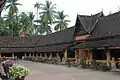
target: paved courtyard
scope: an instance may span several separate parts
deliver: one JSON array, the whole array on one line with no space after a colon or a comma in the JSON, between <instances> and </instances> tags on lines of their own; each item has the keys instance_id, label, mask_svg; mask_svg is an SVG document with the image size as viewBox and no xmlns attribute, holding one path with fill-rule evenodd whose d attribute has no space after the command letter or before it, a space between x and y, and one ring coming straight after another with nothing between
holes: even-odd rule
<instances>
[{"instance_id":1,"label":"paved courtyard","mask_svg":"<svg viewBox=\"0 0 120 80\"><path fill-rule=\"evenodd\" d=\"M31 72L27 78L26 76L26 80L120 80L120 72L103 72L95 71L84 69L80 69L72 67L68 67L60 65L52 65L39 63L27 61L21 61L18 63L22 64L27 67L31 70Z\"/></svg>"}]
</instances>

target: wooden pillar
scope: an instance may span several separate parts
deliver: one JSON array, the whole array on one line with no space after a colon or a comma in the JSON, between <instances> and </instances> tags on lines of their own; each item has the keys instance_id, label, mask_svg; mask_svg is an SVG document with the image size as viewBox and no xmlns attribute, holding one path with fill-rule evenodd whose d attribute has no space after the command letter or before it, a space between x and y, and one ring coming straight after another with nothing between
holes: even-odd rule
<instances>
[{"instance_id":1,"label":"wooden pillar","mask_svg":"<svg viewBox=\"0 0 120 80\"><path fill-rule=\"evenodd\" d=\"M64 56L65 60L67 60L67 49L65 49Z\"/></svg>"},{"instance_id":2,"label":"wooden pillar","mask_svg":"<svg viewBox=\"0 0 120 80\"><path fill-rule=\"evenodd\" d=\"M47 58L47 53L45 53L45 57Z\"/></svg>"},{"instance_id":3,"label":"wooden pillar","mask_svg":"<svg viewBox=\"0 0 120 80\"><path fill-rule=\"evenodd\" d=\"M12 58L14 58L14 53L12 53Z\"/></svg>"},{"instance_id":4,"label":"wooden pillar","mask_svg":"<svg viewBox=\"0 0 120 80\"><path fill-rule=\"evenodd\" d=\"M92 51L90 49L88 50L89 58L89 63L90 65L93 59Z\"/></svg>"},{"instance_id":5,"label":"wooden pillar","mask_svg":"<svg viewBox=\"0 0 120 80\"><path fill-rule=\"evenodd\" d=\"M31 53L29 53L29 57L31 57Z\"/></svg>"},{"instance_id":6,"label":"wooden pillar","mask_svg":"<svg viewBox=\"0 0 120 80\"><path fill-rule=\"evenodd\" d=\"M53 57L51 52L49 57Z\"/></svg>"},{"instance_id":7,"label":"wooden pillar","mask_svg":"<svg viewBox=\"0 0 120 80\"><path fill-rule=\"evenodd\" d=\"M24 58L25 57L27 56L25 52Z\"/></svg>"},{"instance_id":8,"label":"wooden pillar","mask_svg":"<svg viewBox=\"0 0 120 80\"><path fill-rule=\"evenodd\" d=\"M56 53L57 57L58 59L59 57L59 53Z\"/></svg>"},{"instance_id":9,"label":"wooden pillar","mask_svg":"<svg viewBox=\"0 0 120 80\"><path fill-rule=\"evenodd\" d=\"M35 57L34 52L32 56Z\"/></svg>"},{"instance_id":10,"label":"wooden pillar","mask_svg":"<svg viewBox=\"0 0 120 80\"><path fill-rule=\"evenodd\" d=\"M59 63L60 61L60 57L58 51L57 53L57 59Z\"/></svg>"},{"instance_id":11,"label":"wooden pillar","mask_svg":"<svg viewBox=\"0 0 120 80\"><path fill-rule=\"evenodd\" d=\"M110 54L110 50L106 50L106 54L105 52L107 61L107 66L110 66L110 61L111 55Z\"/></svg>"},{"instance_id":12,"label":"wooden pillar","mask_svg":"<svg viewBox=\"0 0 120 80\"><path fill-rule=\"evenodd\" d=\"M78 53L76 49L75 52L75 59L78 59Z\"/></svg>"},{"instance_id":13,"label":"wooden pillar","mask_svg":"<svg viewBox=\"0 0 120 80\"><path fill-rule=\"evenodd\" d=\"M38 57L38 53L36 53L36 57Z\"/></svg>"},{"instance_id":14,"label":"wooden pillar","mask_svg":"<svg viewBox=\"0 0 120 80\"><path fill-rule=\"evenodd\" d=\"M0 56L1 58L1 54L0 52Z\"/></svg>"},{"instance_id":15,"label":"wooden pillar","mask_svg":"<svg viewBox=\"0 0 120 80\"><path fill-rule=\"evenodd\" d=\"M79 59L83 59L83 54L82 56L83 52L80 48L79 50Z\"/></svg>"},{"instance_id":16,"label":"wooden pillar","mask_svg":"<svg viewBox=\"0 0 120 80\"><path fill-rule=\"evenodd\" d=\"M49 53L49 59L53 58L52 57L52 53Z\"/></svg>"},{"instance_id":17,"label":"wooden pillar","mask_svg":"<svg viewBox=\"0 0 120 80\"><path fill-rule=\"evenodd\" d=\"M40 53L40 57L42 57L42 53Z\"/></svg>"}]
</instances>

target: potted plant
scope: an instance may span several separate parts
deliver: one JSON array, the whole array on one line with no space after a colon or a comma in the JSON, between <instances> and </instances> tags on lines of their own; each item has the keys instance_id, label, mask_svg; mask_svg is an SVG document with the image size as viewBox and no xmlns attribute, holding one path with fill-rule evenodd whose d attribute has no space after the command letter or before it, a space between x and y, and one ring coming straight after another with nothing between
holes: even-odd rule
<instances>
[{"instance_id":1,"label":"potted plant","mask_svg":"<svg viewBox=\"0 0 120 80\"><path fill-rule=\"evenodd\" d=\"M7 61L3 61L2 64L3 68L7 78L9 78L10 77L9 72L9 68L14 64L16 64L16 61L12 60L5 60Z\"/></svg>"},{"instance_id":2,"label":"potted plant","mask_svg":"<svg viewBox=\"0 0 120 80\"><path fill-rule=\"evenodd\" d=\"M18 64L14 64L11 68L10 66L9 72L11 76L12 75L15 79L16 80L24 80L27 75L28 75L29 71L29 69L23 66Z\"/></svg>"}]
</instances>

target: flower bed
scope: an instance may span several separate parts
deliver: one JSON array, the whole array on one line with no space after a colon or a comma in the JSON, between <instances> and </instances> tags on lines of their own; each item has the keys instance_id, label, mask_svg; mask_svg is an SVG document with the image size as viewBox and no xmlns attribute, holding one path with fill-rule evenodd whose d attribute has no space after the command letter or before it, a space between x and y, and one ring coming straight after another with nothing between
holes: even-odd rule
<instances>
[{"instance_id":1,"label":"flower bed","mask_svg":"<svg viewBox=\"0 0 120 80\"><path fill-rule=\"evenodd\" d=\"M8 78L13 77L16 79L14 80L24 80L24 77L28 74L29 70L30 69L28 69L23 66L19 64L17 64L17 62L13 60L5 60L7 61L3 61L2 64L4 71L6 74L6 78L10 79Z\"/></svg>"},{"instance_id":2,"label":"flower bed","mask_svg":"<svg viewBox=\"0 0 120 80\"><path fill-rule=\"evenodd\" d=\"M17 80L24 80L25 76L27 76L29 72L29 69L23 66L18 64L14 64L11 68L10 66L9 73Z\"/></svg>"},{"instance_id":3,"label":"flower bed","mask_svg":"<svg viewBox=\"0 0 120 80\"><path fill-rule=\"evenodd\" d=\"M10 77L9 72L9 68L14 64L15 64L17 63L13 60L5 60L7 61L3 61L2 64L3 68L5 73L8 78Z\"/></svg>"}]
</instances>

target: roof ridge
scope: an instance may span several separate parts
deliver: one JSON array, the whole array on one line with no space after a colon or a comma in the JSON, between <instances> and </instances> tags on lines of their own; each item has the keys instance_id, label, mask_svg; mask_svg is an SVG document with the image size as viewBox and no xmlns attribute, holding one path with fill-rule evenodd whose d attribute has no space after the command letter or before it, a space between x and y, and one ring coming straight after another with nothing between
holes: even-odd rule
<instances>
[{"instance_id":1,"label":"roof ridge","mask_svg":"<svg viewBox=\"0 0 120 80\"><path fill-rule=\"evenodd\" d=\"M97 19L95 23L91 29L90 32L92 32L98 22L101 17L101 14L102 16L103 12L101 12L98 19Z\"/></svg>"},{"instance_id":2,"label":"roof ridge","mask_svg":"<svg viewBox=\"0 0 120 80\"><path fill-rule=\"evenodd\" d=\"M93 19L90 18L89 28L87 32L90 33L90 29L91 21ZM92 15L91 14L91 16L92 16Z\"/></svg>"},{"instance_id":3,"label":"roof ridge","mask_svg":"<svg viewBox=\"0 0 120 80\"><path fill-rule=\"evenodd\" d=\"M80 14L78 17L79 20L82 25L82 26L87 33L87 30L84 26L80 18Z\"/></svg>"},{"instance_id":4,"label":"roof ridge","mask_svg":"<svg viewBox=\"0 0 120 80\"><path fill-rule=\"evenodd\" d=\"M99 19L103 13L104 12L102 12L89 16L84 16L78 15L79 20L82 25L82 26L87 33L89 33L93 30ZM89 18L85 21L89 21L86 23L88 24L86 28L86 25L84 25L84 21L86 17ZM92 24L92 20L96 20L93 22L93 26L90 24ZM85 18L84 19L82 22L81 17ZM91 28L91 26L92 26L92 27ZM88 27L88 28L87 29L87 27Z\"/></svg>"}]
</instances>

